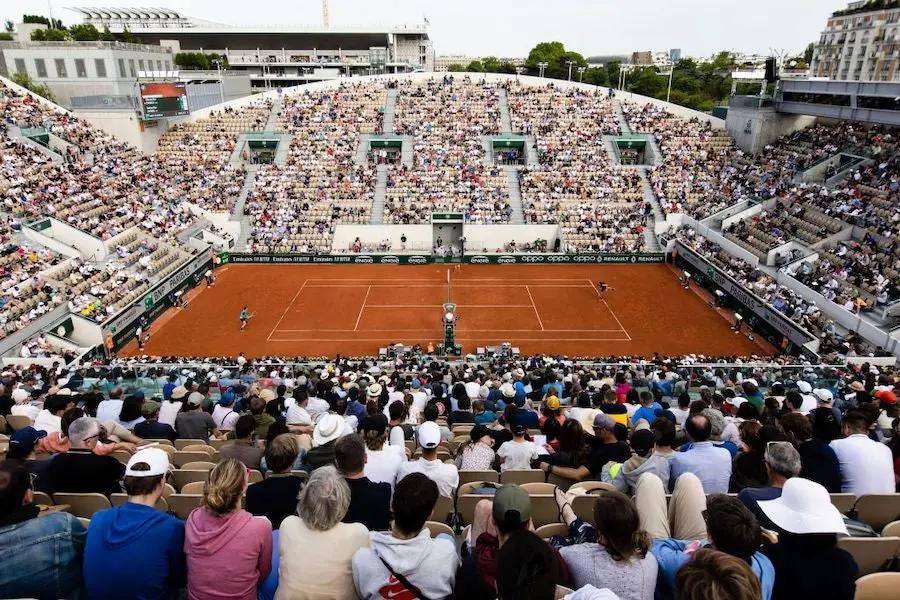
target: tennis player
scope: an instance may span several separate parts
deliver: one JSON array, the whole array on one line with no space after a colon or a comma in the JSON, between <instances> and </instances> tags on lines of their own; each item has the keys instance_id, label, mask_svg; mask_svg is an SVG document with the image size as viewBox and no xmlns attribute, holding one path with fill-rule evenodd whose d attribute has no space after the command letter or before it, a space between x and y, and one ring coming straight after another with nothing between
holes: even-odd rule
<instances>
[{"instance_id":1,"label":"tennis player","mask_svg":"<svg viewBox=\"0 0 900 600\"><path fill-rule=\"evenodd\" d=\"M241 311L239 317L241 324L240 331L243 332L247 324L249 318L248 307L244 306Z\"/></svg>"},{"instance_id":2,"label":"tennis player","mask_svg":"<svg viewBox=\"0 0 900 600\"><path fill-rule=\"evenodd\" d=\"M605 281L598 281L597 286L597 291L599 296L601 300L603 300L606 292L614 288L609 287Z\"/></svg>"}]
</instances>

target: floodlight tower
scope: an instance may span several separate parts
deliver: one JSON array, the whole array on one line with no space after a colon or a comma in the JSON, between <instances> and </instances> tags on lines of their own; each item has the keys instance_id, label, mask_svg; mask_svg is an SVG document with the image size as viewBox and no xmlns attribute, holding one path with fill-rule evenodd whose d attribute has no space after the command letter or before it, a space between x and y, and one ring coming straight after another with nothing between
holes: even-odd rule
<instances>
[{"instance_id":1,"label":"floodlight tower","mask_svg":"<svg viewBox=\"0 0 900 600\"><path fill-rule=\"evenodd\" d=\"M322 6L323 26L327 29L330 25L329 10L329 0L322 0Z\"/></svg>"}]
</instances>

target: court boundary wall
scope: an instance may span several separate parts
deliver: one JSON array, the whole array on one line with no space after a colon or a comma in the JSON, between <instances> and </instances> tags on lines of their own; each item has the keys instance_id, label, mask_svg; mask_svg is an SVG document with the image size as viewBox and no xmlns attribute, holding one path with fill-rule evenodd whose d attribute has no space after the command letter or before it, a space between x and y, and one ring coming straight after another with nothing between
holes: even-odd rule
<instances>
[{"instance_id":1,"label":"court boundary wall","mask_svg":"<svg viewBox=\"0 0 900 600\"><path fill-rule=\"evenodd\" d=\"M666 253L613 254L478 254L459 257L443 257L426 255L375 254L314 255L310 254L274 253L232 253L224 252L219 254L214 261L217 267L229 264L355 264L416 265L461 263L466 264L529 264L544 264L548 265L571 264L660 264L665 262Z\"/></svg>"}]
</instances>

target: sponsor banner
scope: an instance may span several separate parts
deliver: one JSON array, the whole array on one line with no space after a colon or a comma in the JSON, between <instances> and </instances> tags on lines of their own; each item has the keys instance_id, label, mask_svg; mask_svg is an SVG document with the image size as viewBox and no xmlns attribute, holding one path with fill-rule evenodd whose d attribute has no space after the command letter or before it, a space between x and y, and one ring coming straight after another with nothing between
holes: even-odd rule
<instances>
[{"instance_id":1,"label":"sponsor banner","mask_svg":"<svg viewBox=\"0 0 900 600\"><path fill-rule=\"evenodd\" d=\"M378 254L344 255L263 254L221 253L219 257L221 265L232 263L237 264L401 264L422 265L435 263L439 264L461 262L473 264L656 264L665 262L665 253L621 254L583 254L579 255L561 254L493 254L471 255L461 258L450 258L421 255L382 255Z\"/></svg>"},{"instance_id":2,"label":"sponsor banner","mask_svg":"<svg viewBox=\"0 0 900 600\"><path fill-rule=\"evenodd\" d=\"M785 316L763 300L748 290L681 242L677 242L678 255L700 272L704 274L720 288L761 319L792 342L801 346L815 339L813 335L798 326Z\"/></svg>"}]
</instances>

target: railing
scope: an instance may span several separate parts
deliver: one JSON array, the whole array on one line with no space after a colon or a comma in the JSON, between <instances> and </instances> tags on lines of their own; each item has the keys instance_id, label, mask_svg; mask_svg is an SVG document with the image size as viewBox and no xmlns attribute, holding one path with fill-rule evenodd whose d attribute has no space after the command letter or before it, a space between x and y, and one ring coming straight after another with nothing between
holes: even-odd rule
<instances>
[{"instance_id":1,"label":"railing","mask_svg":"<svg viewBox=\"0 0 900 600\"><path fill-rule=\"evenodd\" d=\"M171 54L171 49L157 45L139 44L121 42L101 41L31 41L26 43L22 42L4 41L0 43L0 48L6 48L25 49L37 46L41 47L60 48L72 47L117 50L127 50L165 54Z\"/></svg>"}]
</instances>

